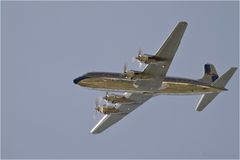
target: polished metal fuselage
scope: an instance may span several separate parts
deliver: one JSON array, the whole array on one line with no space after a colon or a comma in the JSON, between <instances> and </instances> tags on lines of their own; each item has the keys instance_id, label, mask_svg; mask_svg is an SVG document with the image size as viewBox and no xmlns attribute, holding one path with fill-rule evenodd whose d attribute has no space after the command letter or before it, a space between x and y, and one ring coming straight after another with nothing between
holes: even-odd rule
<instances>
[{"instance_id":1,"label":"polished metal fuselage","mask_svg":"<svg viewBox=\"0 0 240 160\"><path fill-rule=\"evenodd\" d=\"M154 90L154 91L146 89L140 89L135 85L136 79L131 79L124 77L124 75L120 73L97 72L96 72L90 72L74 80L74 84L75 82L81 86L99 90L110 91L119 92L144 93L149 94L147 93L154 94L185 94L183 95L190 94L190 95L195 94L216 93L226 90L223 88L217 88L205 83L195 80L183 78L175 77L167 77L163 80L162 85L161 87ZM147 83L147 81L144 82Z\"/></svg>"}]
</instances>

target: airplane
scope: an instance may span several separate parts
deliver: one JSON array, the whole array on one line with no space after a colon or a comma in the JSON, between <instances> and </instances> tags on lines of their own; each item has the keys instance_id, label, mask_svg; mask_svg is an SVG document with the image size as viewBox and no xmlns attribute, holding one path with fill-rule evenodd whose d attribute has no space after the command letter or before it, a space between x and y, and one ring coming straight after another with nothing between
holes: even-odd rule
<instances>
[{"instance_id":1,"label":"airplane","mask_svg":"<svg viewBox=\"0 0 240 160\"><path fill-rule=\"evenodd\" d=\"M160 48L155 55L150 55L139 52L139 53L135 58L138 62L146 64L144 71L127 70L127 66L125 64L123 73L97 72L90 72L73 80L75 84L92 89L101 90L107 92L103 98L107 103L111 103L111 105L106 104L100 105L96 101L96 111L104 114L101 120L95 125L91 131L92 134L97 134L102 132L126 116L152 97L163 94L184 95L197 95L202 94L202 95L196 107L196 111L202 111L220 92L228 90L224 87L236 71L237 67L232 67L221 76L219 77L213 64L204 64L204 74L202 78L197 80L177 77L166 77L167 72L173 59L188 24L184 21L180 21L176 26L172 32ZM109 94L108 92L123 92L123 94Z\"/></svg>"}]
</instances>

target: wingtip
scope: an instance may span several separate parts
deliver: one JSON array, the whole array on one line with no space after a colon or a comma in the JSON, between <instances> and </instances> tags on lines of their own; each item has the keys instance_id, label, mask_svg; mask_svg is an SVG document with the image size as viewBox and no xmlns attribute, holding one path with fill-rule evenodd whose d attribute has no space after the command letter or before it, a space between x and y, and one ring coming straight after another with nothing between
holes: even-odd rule
<instances>
[{"instance_id":1,"label":"wingtip","mask_svg":"<svg viewBox=\"0 0 240 160\"><path fill-rule=\"evenodd\" d=\"M238 68L236 67L231 67L228 71L232 72L232 74L234 74Z\"/></svg>"},{"instance_id":2,"label":"wingtip","mask_svg":"<svg viewBox=\"0 0 240 160\"><path fill-rule=\"evenodd\" d=\"M96 135L97 133L89 131L91 132L89 133Z\"/></svg>"},{"instance_id":3,"label":"wingtip","mask_svg":"<svg viewBox=\"0 0 240 160\"><path fill-rule=\"evenodd\" d=\"M179 24L186 25L187 25L189 24L185 21L180 21Z\"/></svg>"},{"instance_id":4,"label":"wingtip","mask_svg":"<svg viewBox=\"0 0 240 160\"><path fill-rule=\"evenodd\" d=\"M93 131L95 130L93 129L89 132L92 134L97 134Z\"/></svg>"},{"instance_id":5,"label":"wingtip","mask_svg":"<svg viewBox=\"0 0 240 160\"><path fill-rule=\"evenodd\" d=\"M95 128L94 128L89 132L92 134L98 134L100 132L96 132Z\"/></svg>"},{"instance_id":6,"label":"wingtip","mask_svg":"<svg viewBox=\"0 0 240 160\"><path fill-rule=\"evenodd\" d=\"M227 88L223 88L223 91L228 91L228 89Z\"/></svg>"},{"instance_id":7,"label":"wingtip","mask_svg":"<svg viewBox=\"0 0 240 160\"><path fill-rule=\"evenodd\" d=\"M197 107L196 106L195 111L200 112L204 111L202 110L204 109L201 109Z\"/></svg>"}]
</instances>

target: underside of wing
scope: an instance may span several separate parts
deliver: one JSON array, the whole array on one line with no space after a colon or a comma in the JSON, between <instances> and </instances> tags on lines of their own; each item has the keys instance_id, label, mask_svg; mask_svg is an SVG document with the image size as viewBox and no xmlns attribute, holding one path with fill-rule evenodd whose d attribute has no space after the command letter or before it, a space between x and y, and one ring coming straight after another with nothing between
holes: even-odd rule
<instances>
[{"instance_id":1,"label":"underside of wing","mask_svg":"<svg viewBox=\"0 0 240 160\"><path fill-rule=\"evenodd\" d=\"M117 109L121 112L117 113L114 113L107 115L104 116L94 127L91 131L91 133L96 134L100 133L117 122L123 118L138 107L152 97L152 95L147 95L136 93L130 93L132 94L128 94L127 97L128 98L134 103L130 104L122 104L117 107Z\"/></svg>"},{"instance_id":2,"label":"underside of wing","mask_svg":"<svg viewBox=\"0 0 240 160\"><path fill-rule=\"evenodd\" d=\"M120 120L125 116L121 114L110 115L112 114L108 115L105 115L94 127L91 131L91 133L96 134L100 133L112 125Z\"/></svg>"}]
</instances>

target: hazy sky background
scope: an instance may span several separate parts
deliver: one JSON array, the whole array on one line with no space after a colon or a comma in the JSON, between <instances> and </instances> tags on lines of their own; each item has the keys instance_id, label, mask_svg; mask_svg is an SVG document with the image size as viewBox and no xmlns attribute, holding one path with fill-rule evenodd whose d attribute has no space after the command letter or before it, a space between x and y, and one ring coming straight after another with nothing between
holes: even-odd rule
<instances>
[{"instance_id":1,"label":"hazy sky background","mask_svg":"<svg viewBox=\"0 0 240 160\"><path fill-rule=\"evenodd\" d=\"M101 116L94 120L93 117L96 98L105 94L104 92L89 90L73 84L73 79L87 72L94 71L101 71L122 72L124 63L128 63L130 69L137 69L137 65L131 64L131 58L136 55L140 46L146 53L154 54L179 21L184 20L188 22L188 26L174 60L167 75L185 77L197 79L202 77L204 63L214 63L220 76L228 69L233 66L239 66L239 38L238 2L2 2L2 28L2 108L1 112L2 128L2 158L234 158L238 157L239 127L239 91L239 68L226 87L230 91L222 93L201 113L194 111L200 96L159 96L153 98L104 132L94 136L89 132Z\"/></svg>"}]
</instances>

